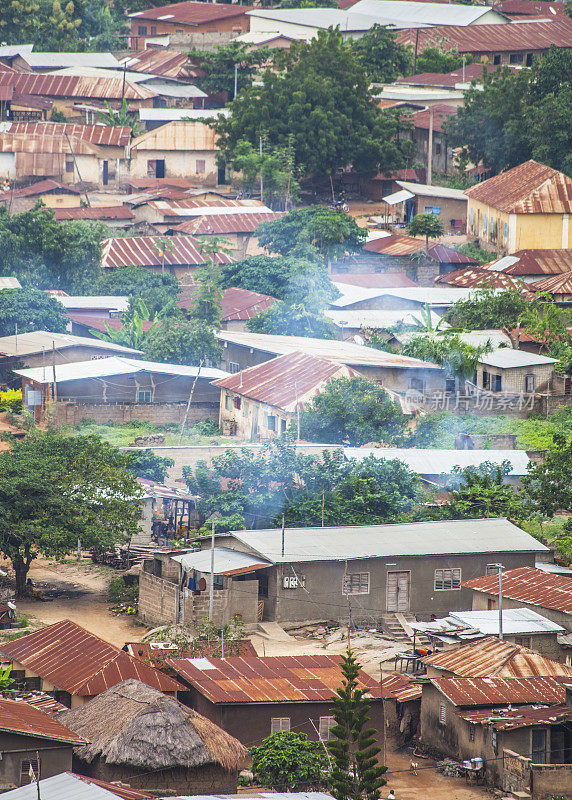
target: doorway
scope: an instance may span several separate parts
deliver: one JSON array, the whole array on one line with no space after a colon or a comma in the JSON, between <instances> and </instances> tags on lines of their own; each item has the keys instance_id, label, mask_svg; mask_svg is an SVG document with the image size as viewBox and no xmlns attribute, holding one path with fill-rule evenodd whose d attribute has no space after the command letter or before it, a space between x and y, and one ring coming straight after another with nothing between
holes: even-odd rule
<instances>
[{"instance_id":1,"label":"doorway","mask_svg":"<svg viewBox=\"0 0 572 800\"><path fill-rule=\"evenodd\" d=\"M107 187L109 180L109 165L107 160L103 160L102 171L102 184Z\"/></svg>"},{"instance_id":2,"label":"doorway","mask_svg":"<svg viewBox=\"0 0 572 800\"><path fill-rule=\"evenodd\" d=\"M386 611L391 612L404 613L409 611L410 607L410 591L411 575L409 571L387 572L386 607Z\"/></svg>"}]
</instances>

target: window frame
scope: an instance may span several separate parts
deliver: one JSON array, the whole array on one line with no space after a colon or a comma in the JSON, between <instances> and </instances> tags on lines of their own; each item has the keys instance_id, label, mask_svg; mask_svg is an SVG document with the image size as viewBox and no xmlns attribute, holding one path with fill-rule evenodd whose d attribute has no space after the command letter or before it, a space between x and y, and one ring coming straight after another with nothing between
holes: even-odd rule
<instances>
[{"instance_id":1,"label":"window frame","mask_svg":"<svg viewBox=\"0 0 572 800\"><path fill-rule=\"evenodd\" d=\"M290 732L291 728L291 717L278 717L276 718L272 717L270 723L270 731L271 735L275 733L283 732Z\"/></svg>"},{"instance_id":2,"label":"window frame","mask_svg":"<svg viewBox=\"0 0 572 800\"><path fill-rule=\"evenodd\" d=\"M439 724L444 725L448 724L447 723L447 714L446 703L444 702L440 702L439 707Z\"/></svg>"},{"instance_id":3,"label":"window frame","mask_svg":"<svg viewBox=\"0 0 572 800\"><path fill-rule=\"evenodd\" d=\"M202 175L206 173L206 160L204 159L196 159L196 165L195 174L200 174Z\"/></svg>"},{"instance_id":4,"label":"window frame","mask_svg":"<svg viewBox=\"0 0 572 800\"><path fill-rule=\"evenodd\" d=\"M152 391L147 389L137 389L136 403L140 403L147 404L152 402ZM144 395L143 399L141 396ZM148 396L148 399L145 398Z\"/></svg>"},{"instance_id":5,"label":"window frame","mask_svg":"<svg viewBox=\"0 0 572 800\"><path fill-rule=\"evenodd\" d=\"M468 736L469 742L475 742L475 739L476 727L475 723L469 722L468 725Z\"/></svg>"},{"instance_id":6,"label":"window frame","mask_svg":"<svg viewBox=\"0 0 572 800\"><path fill-rule=\"evenodd\" d=\"M336 724L334 716L320 716L319 719L318 730L318 734L320 741L325 742L330 741L335 738L331 733L331 729ZM327 729L324 731L323 729Z\"/></svg>"},{"instance_id":7,"label":"window frame","mask_svg":"<svg viewBox=\"0 0 572 800\"><path fill-rule=\"evenodd\" d=\"M342 581L342 594L346 596L363 595L370 594L370 571L366 572L357 572L353 573L345 572ZM362 589L365 579L366 589Z\"/></svg>"},{"instance_id":8,"label":"window frame","mask_svg":"<svg viewBox=\"0 0 572 800\"><path fill-rule=\"evenodd\" d=\"M236 374L241 371L240 368L240 364L236 362L229 361L228 364L228 372L231 374Z\"/></svg>"},{"instance_id":9,"label":"window frame","mask_svg":"<svg viewBox=\"0 0 572 800\"><path fill-rule=\"evenodd\" d=\"M535 376L533 373L525 374L525 392L530 394L535 392Z\"/></svg>"},{"instance_id":10,"label":"window frame","mask_svg":"<svg viewBox=\"0 0 572 800\"><path fill-rule=\"evenodd\" d=\"M20 782L19 786L23 786L30 785L32 782L29 773L30 767L31 765L36 776L40 778L41 772L41 759L35 758L21 759L20 764ZM28 768L24 768L26 764Z\"/></svg>"},{"instance_id":11,"label":"window frame","mask_svg":"<svg viewBox=\"0 0 572 800\"><path fill-rule=\"evenodd\" d=\"M462 573L462 568L458 567L459 568L440 568L434 570L434 591L461 591ZM438 586L438 582L443 585ZM437 577L439 573L441 577Z\"/></svg>"}]
</instances>

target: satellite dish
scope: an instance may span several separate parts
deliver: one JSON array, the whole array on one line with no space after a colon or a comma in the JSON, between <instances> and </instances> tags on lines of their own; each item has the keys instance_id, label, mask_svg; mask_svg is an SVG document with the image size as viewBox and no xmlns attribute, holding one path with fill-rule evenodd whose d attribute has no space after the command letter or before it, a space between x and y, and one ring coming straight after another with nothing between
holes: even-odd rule
<instances>
[{"instance_id":1,"label":"satellite dish","mask_svg":"<svg viewBox=\"0 0 572 800\"><path fill-rule=\"evenodd\" d=\"M364 338L359 335L356 334L353 338L354 342L358 344L359 345L364 345L365 343Z\"/></svg>"}]
</instances>

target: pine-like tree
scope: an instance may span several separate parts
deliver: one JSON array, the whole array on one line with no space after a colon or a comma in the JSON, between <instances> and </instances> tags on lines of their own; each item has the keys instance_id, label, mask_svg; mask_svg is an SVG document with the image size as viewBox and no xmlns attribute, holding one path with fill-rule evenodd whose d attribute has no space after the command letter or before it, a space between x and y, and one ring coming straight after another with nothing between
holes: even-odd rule
<instances>
[{"instance_id":1,"label":"pine-like tree","mask_svg":"<svg viewBox=\"0 0 572 800\"><path fill-rule=\"evenodd\" d=\"M388 767L377 764L380 749L377 745L375 729L368 727L370 703L358 685L357 678L361 667L349 647L346 654L342 658L342 687L336 690L337 697L333 699L333 713L335 724L331 731L335 739L328 743L328 748L333 758L333 764L330 776L330 789L336 800L378 800L380 796L380 789L386 782L383 776Z\"/></svg>"}]
</instances>

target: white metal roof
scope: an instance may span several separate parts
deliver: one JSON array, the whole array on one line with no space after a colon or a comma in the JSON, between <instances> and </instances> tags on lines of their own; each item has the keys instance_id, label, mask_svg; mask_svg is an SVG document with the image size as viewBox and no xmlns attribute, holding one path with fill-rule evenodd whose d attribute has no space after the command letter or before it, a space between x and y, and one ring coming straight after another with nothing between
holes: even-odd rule
<instances>
[{"instance_id":1,"label":"white metal roof","mask_svg":"<svg viewBox=\"0 0 572 800\"><path fill-rule=\"evenodd\" d=\"M102 378L117 375L133 374L139 372L149 372L190 377L196 377L199 367L159 363L120 357L113 356L106 358L55 365L56 383L92 378ZM53 379L53 371L51 367L45 370L43 366L13 371L14 372L39 384L50 384ZM212 380L227 377L228 373L218 369L202 367L198 378Z\"/></svg>"},{"instance_id":2,"label":"white metal roof","mask_svg":"<svg viewBox=\"0 0 572 800\"><path fill-rule=\"evenodd\" d=\"M120 65L119 61L109 52L84 52L80 53L74 52L46 52L29 51L21 53L22 57L30 67L38 69L45 68L85 67L119 69Z\"/></svg>"},{"instance_id":3,"label":"white metal roof","mask_svg":"<svg viewBox=\"0 0 572 800\"><path fill-rule=\"evenodd\" d=\"M263 44L273 41L278 38L283 38L296 41L297 40L301 40L305 37L301 35L290 33L286 34L279 31L249 31L234 38L234 41L241 42L245 44Z\"/></svg>"},{"instance_id":4,"label":"white metal roof","mask_svg":"<svg viewBox=\"0 0 572 800\"><path fill-rule=\"evenodd\" d=\"M419 475L449 475L456 466L463 468L476 467L486 462L492 463L499 466L505 461L509 461L512 467L511 476L521 476L527 474L530 459L525 450L465 450L443 449L387 448L368 448L344 447L344 453L347 458L362 460L370 456L381 459L390 460L397 459Z\"/></svg>"},{"instance_id":5,"label":"white metal roof","mask_svg":"<svg viewBox=\"0 0 572 800\"><path fill-rule=\"evenodd\" d=\"M167 80L161 76L151 76L149 80L145 81L146 87L157 93L168 97L183 98L207 98L207 94L194 85L181 83L171 80Z\"/></svg>"},{"instance_id":6,"label":"white metal roof","mask_svg":"<svg viewBox=\"0 0 572 800\"><path fill-rule=\"evenodd\" d=\"M327 8L313 9L255 9L246 13L250 17L274 20L278 23L287 23L311 28L326 29L332 26L339 26L341 31L367 31L379 20L374 17L349 11L339 9Z\"/></svg>"},{"instance_id":7,"label":"white metal roof","mask_svg":"<svg viewBox=\"0 0 572 800\"><path fill-rule=\"evenodd\" d=\"M10 791L2 795L7 800L36 800L40 795L42 800L117 800L117 795L95 784L86 781L75 775L65 772L39 781L40 793L35 782Z\"/></svg>"},{"instance_id":8,"label":"white metal roof","mask_svg":"<svg viewBox=\"0 0 572 800\"><path fill-rule=\"evenodd\" d=\"M406 189L402 189L398 191L384 197L381 199L389 205L395 205L399 203L403 202L414 197L415 195Z\"/></svg>"},{"instance_id":9,"label":"white metal roof","mask_svg":"<svg viewBox=\"0 0 572 800\"><path fill-rule=\"evenodd\" d=\"M58 301L67 309L89 309L93 308L106 309L113 311L124 312L128 310L129 302L129 297L125 296L72 296L66 295L60 296L58 295L53 298Z\"/></svg>"},{"instance_id":10,"label":"white metal roof","mask_svg":"<svg viewBox=\"0 0 572 800\"><path fill-rule=\"evenodd\" d=\"M507 255L499 259L493 261L487 264L481 266L480 269L485 269L500 272L513 265L520 261L520 257L518 256Z\"/></svg>"},{"instance_id":11,"label":"white metal roof","mask_svg":"<svg viewBox=\"0 0 572 800\"><path fill-rule=\"evenodd\" d=\"M14 57L21 54L26 55L32 52L35 45L31 44L9 45L3 44L5 45L0 46L0 58Z\"/></svg>"},{"instance_id":12,"label":"white metal roof","mask_svg":"<svg viewBox=\"0 0 572 800\"><path fill-rule=\"evenodd\" d=\"M390 368L443 369L438 365L401 355L383 351L350 342L302 337L273 335L234 331L221 331L215 335L224 342L232 343L272 354L279 355L300 351L308 355L316 356L352 366L377 366Z\"/></svg>"},{"instance_id":13,"label":"white metal roof","mask_svg":"<svg viewBox=\"0 0 572 800\"><path fill-rule=\"evenodd\" d=\"M183 121L187 119L194 120L222 116L226 117L230 116L230 109L225 108L215 109L173 108L140 108L138 111L140 120L143 122L154 121L160 122L173 121Z\"/></svg>"},{"instance_id":14,"label":"white metal roof","mask_svg":"<svg viewBox=\"0 0 572 800\"><path fill-rule=\"evenodd\" d=\"M103 348L126 355L134 355L142 352L135 349L122 346L95 338L81 337L65 333L56 333L45 331L35 331L0 338L0 355L9 356L22 356L39 353L43 350L47 352L53 349L60 350L65 348L78 346L99 349Z\"/></svg>"},{"instance_id":15,"label":"white metal roof","mask_svg":"<svg viewBox=\"0 0 572 800\"><path fill-rule=\"evenodd\" d=\"M403 181L396 181L396 183L404 189L416 195L426 196L449 199L461 200L468 203L468 198L463 191L446 187L432 185L420 184Z\"/></svg>"},{"instance_id":16,"label":"white metal roof","mask_svg":"<svg viewBox=\"0 0 572 800\"><path fill-rule=\"evenodd\" d=\"M7 289L15 289L22 288L20 283L18 279L14 277L0 277L0 290Z\"/></svg>"},{"instance_id":17,"label":"white metal roof","mask_svg":"<svg viewBox=\"0 0 572 800\"><path fill-rule=\"evenodd\" d=\"M529 634L559 632L566 630L537 612L524 608L503 609L503 633L508 634ZM499 635L499 610L481 610L479 611L470 611L450 612L449 616L454 619L469 627L478 628L484 635Z\"/></svg>"},{"instance_id":18,"label":"white metal roof","mask_svg":"<svg viewBox=\"0 0 572 800\"><path fill-rule=\"evenodd\" d=\"M537 354L505 347L484 355L478 361L484 365L505 369L553 364L557 363L558 359L551 358Z\"/></svg>"},{"instance_id":19,"label":"white metal roof","mask_svg":"<svg viewBox=\"0 0 572 800\"><path fill-rule=\"evenodd\" d=\"M174 206L165 201L155 201L154 206L159 210L169 210L178 216L185 217L210 216L215 215L252 214L273 214L274 212L269 207L262 205L219 206L209 206L189 208L182 208Z\"/></svg>"},{"instance_id":20,"label":"white metal roof","mask_svg":"<svg viewBox=\"0 0 572 800\"><path fill-rule=\"evenodd\" d=\"M287 528L284 537L284 556L281 555L281 529L233 531L232 536L268 560L277 563L351 560L376 557L441 555L516 552L541 552L549 550L537 540L504 518L496 518L380 525L313 528Z\"/></svg>"},{"instance_id":21,"label":"white metal roof","mask_svg":"<svg viewBox=\"0 0 572 800\"><path fill-rule=\"evenodd\" d=\"M342 296L330 303L332 308L344 308L363 301L370 300L385 296L396 297L404 300L408 300L417 305L422 306L426 304L430 306L449 306L460 300L467 299L475 290L471 288L449 287L416 287L380 288L366 288L334 282Z\"/></svg>"},{"instance_id":22,"label":"white metal roof","mask_svg":"<svg viewBox=\"0 0 572 800\"><path fill-rule=\"evenodd\" d=\"M330 309L324 311L324 315L331 319L338 328L360 328L387 329L399 323L415 326L414 311L402 310L336 310ZM430 311L433 326L441 323L442 327L450 327L445 321L441 322L442 316Z\"/></svg>"},{"instance_id":23,"label":"white metal roof","mask_svg":"<svg viewBox=\"0 0 572 800\"><path fill-rule=\"evenodd\" d=\"M383 86L381 91L372 95L377 98L399 101L408 101L421 103L430 101L434 102L439 101L449 102L455 100L461 100L465 97L462 91L455 89L424 87L411 87L407 85L399 84L390 84Z\"/></svg>"},{"instance_id":24,"label":"white metal roof","mask_svg":"<svg viewBox=\"0 0 572 800\"><path fill-rule=\"evenodd\" d=\"M393 17L419 24L431 25L464 26L477 23L492 10L490 6L468 6L463 4L447 3L414 2L410 0L360 0L351 7L353 12L378 17ZM495 12L489 17L501 23L508 21L502 14Z\"/></svg>"},{"instance_id":25,"label":"white metal roof","mask_svg":"<svg viewBox=\"0 0 572 800\"><path fill-rule=\"evenodd\" d=\"M244 573L259 568L270 566L270 562L249 554L223 547L214 547L214 573L219 575L237 573ZM211 552L209 548L204 550L172 556L172 560L177 561L186 570L196 570L203 573L211 574Z\"/></svg>"}]
</instances>

